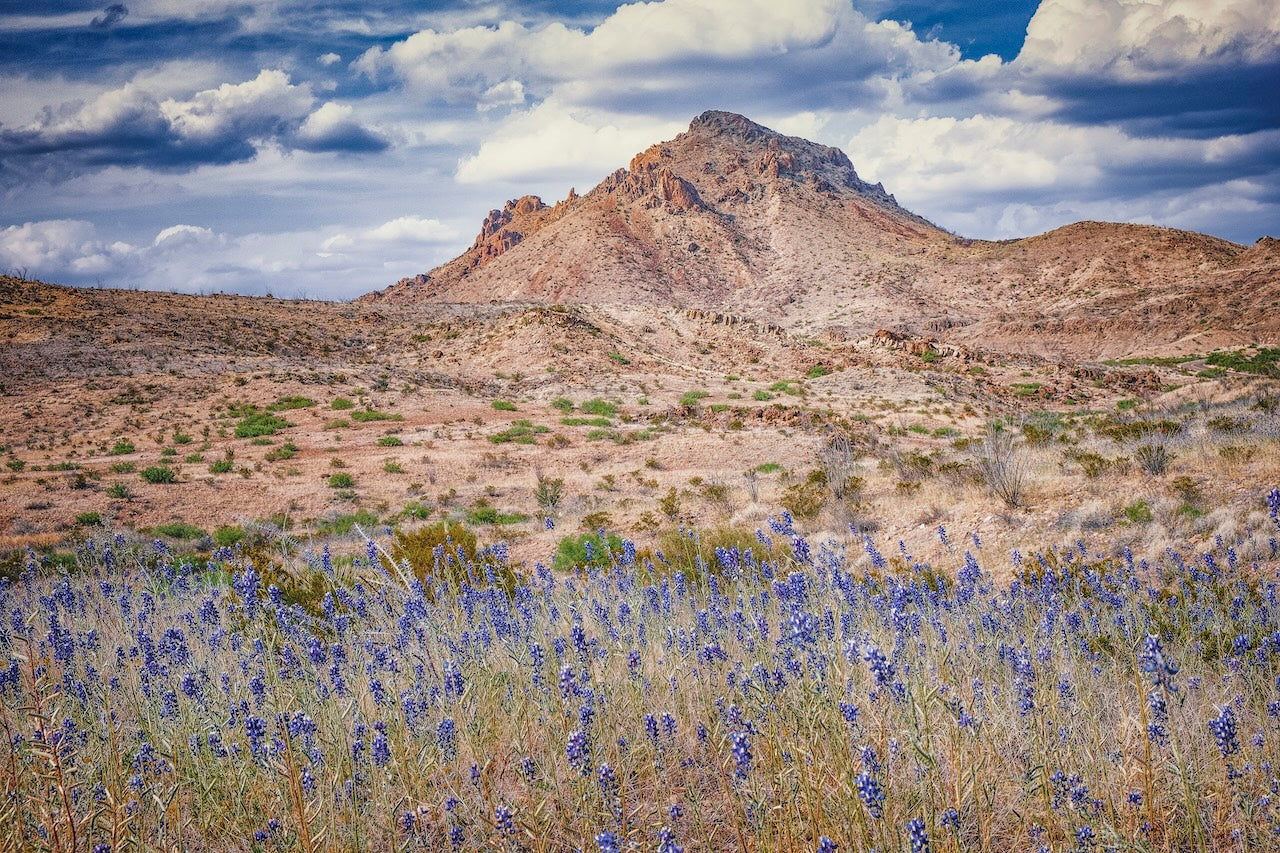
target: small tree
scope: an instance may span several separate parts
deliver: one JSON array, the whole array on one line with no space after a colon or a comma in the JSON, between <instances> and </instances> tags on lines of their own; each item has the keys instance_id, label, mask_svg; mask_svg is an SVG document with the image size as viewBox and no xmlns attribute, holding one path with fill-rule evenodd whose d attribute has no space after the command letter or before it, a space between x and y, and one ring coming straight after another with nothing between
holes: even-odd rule
<instances>
[{"instance_id":1,"label":"small tree","mask_svg":"<svg viewBox=\"0 0 1280 853\"><path fill-rule=\"evenodd\" d=\"M539 469L535 469L536 485L535 493L538 506L546 515L553 515L558 512L563 502L564 482L563 478L554 478L548 477Z\"/></svg>"}]
</instances>

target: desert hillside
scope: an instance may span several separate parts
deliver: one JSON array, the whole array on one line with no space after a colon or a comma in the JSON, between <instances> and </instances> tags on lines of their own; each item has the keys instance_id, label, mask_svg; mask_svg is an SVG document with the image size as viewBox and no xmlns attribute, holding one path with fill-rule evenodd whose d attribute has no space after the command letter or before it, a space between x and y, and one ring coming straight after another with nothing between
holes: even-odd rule
<instances>
[{"instance_id":1,"label":"desert hillside","mask_svg":"<svg viewBox=\"0 0 1280 853\"><path fill-rule=\"evenodd\" d=\"M513 200L488 215L472 247L451 262L363 298L402 305L417 302L680 305L737 314L807 334L833 332L855 337L886 330L1057 357L1185 354L1280 337L1280 243L1268 238L1248 248L1202 234L1148 226L1084 222L1021 240L990 242L957 237L902 208L882 186L867 184L840 150L776 133L737 115L709 110L673 140L652 146L583 196L573 191L553 206L532 195Z\"/></svg>"}]
</instances>

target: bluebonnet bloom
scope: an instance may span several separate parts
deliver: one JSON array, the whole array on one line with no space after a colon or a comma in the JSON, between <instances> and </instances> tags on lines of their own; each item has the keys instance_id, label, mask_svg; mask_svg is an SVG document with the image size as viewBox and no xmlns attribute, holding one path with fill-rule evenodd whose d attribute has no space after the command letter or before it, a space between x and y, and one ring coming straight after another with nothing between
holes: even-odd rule
<instances>
[{"instance_id":1,"label":"bluebonnet bloom","mask_svg":"<svg viewBox=\"0 0 1280 853\"><path fill-rule=\"evenodd\" d=\"M1209 720L1208 727L1214 737L1222 756L1226 758L1240 751L1240 747L1237 737L1237 730L1234 712L1230 705L1225 705L1221 708L1218 716Z\"/></svg>"},{"instance_id":2,"label":"bluebonnet bloom","mask_svg":"<svg viewBox=\"0 0 1280 853\"><path fill-rule=\"evenodd\" d=\"M833 840L826 836L821 836L818 841L817 849L817 853L836 853L838 846Z\"/></svg>"},{"instance_id":3,"label":"bluebonnet bloom","mask_svg":"<svg viewBox=\"0 0 1280 853\"><path fill-rule=\"evenodd\" d=\"M731 754L735 764L734 775L736 779L742 780L746 778L751 768L752 757L751 745L748 733L744 731L731 734Z\"/></svg>"},{"instance_id":4,"label":"bluebonnet bloom","mask_svg":"<svg viewBox=\"0 0 1280 853\"><path fill-rule=\"evenodd\" d=\"M906 827L911 847L912 853L928 853L930 849L929 841L924 820L920 818L913 818L907 821Z\"/></svg>"},{"instance_id":5,"label":"bluebonnet bloom","mask_svg":"<svg viewBox=\"0 0 1280 853\"><path fill-rule=\"evenodd\" d=\"M437 727L437 745L447 761L453 760L457 754L457 746L456 727L453 718L444 718Z\"/></svg>"},{"instance_id":6,"label":"bluebonnet bloom","mask_svg":"<svg viewBox=\"0 0 1280 853\"><path fill-rule=\"evenodd\" d=\"M683 848L676 843L674 833L669 827L663 826L657 832L658 840L658 844L656 853L683 853Z\"/></svg>"},{"instance_id":7,"label":"bluebonnet bloom","mask_svg":"<svg viewBox=\"0 0 1280 853\"><path fill-rule=\"evenodd\" d=\"M606 830L595 836L595 841L599 849L600 853L618 853L619 849L617 836L611 831Z\"/></svg>"},{"instance_id":8,"label":"bluebonnet bloom","mask_svg":"<svg viewBox=\"0 0 1280 853\"><path fill-rule=\"evenodd\" d=\"M879 819L882 815L882 806L885 799L885 795L878 781L865 771L856 777L855 782L859 795L872 817Z\"/></svg>"},{"instance_id":9,"label":"bluebonnet bloom","mask_svg":"<svg viewBox=\"0 0 1280 853\"><path fill-rule=\"evenodd\" d=\"M515 834L514 815L513 811L508 805L500 805L495 808L494 819L497 829L502 833L509 836Z\"/></svg>"},{"instance_id":10,"label":"bluebonnet bloom","mask_svg":"<svg viewBox=\"0 0 1280 853\"><path fill-rule=\"evenodd\" d=\"M960 829L960 818L957 809L953 808L948 808L943 813L940 819L940 824L944 829L949 828L958 833Z\"/></svg>"},{"instance_id":11,"label":"bluebonnet bloom","mask_svg":"<svg viewBox=\"0 0 1280 853\"><path fill-rule=\"evenodd\" d=\"M372 740L372 747L371 754L376 765L380 767L384 766L390 761L390 751L388 739L385 730L385 723L379 722L375 724L375 734Z\"/></svg>"},{"instance_id":12,"label":"bluebonnet bloom","mask_svg":"<svg viewBox=\"0 0 1280 853\"><path fill-rule=\"evenodd\" d=\"M592 769L589 746L585 732L579 728L569 734L566 743L566 755L571 766L579 770L582 775L590 775Z\"/></svg>"}]
</instances>

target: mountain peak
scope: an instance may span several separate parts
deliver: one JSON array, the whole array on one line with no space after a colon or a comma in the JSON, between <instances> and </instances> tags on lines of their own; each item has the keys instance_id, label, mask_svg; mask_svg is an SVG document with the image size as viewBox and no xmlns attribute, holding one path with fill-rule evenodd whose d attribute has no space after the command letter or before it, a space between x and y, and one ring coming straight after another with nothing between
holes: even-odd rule
<instances>
[{"instance_id":1,"label":"mountain peak","mask_svg":"<svg viewBox=\"0 0 1280 853\"><path fill-rule=\"evenodd\" d=\"M739 114L716 110L707 110L692 120L689 127L689 133L700 133L731 136L749 142L779 138L783 138L781 134L754 122Z\"/></svg>"}]
</instances>

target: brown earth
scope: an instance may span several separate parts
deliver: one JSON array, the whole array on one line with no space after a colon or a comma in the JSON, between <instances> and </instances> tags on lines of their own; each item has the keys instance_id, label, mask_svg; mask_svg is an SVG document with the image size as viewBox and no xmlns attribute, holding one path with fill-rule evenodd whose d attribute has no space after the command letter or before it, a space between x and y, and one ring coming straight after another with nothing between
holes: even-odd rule
<instances>
[{"instance_id":1,"label":"brown earth","mask_svg":"<svg viewBox=\"0 0 1280 853\"><path fill-rule=\"evenodd\" d=\"M1123 364L1021 355L888 328L863 335L839 323L814 331L723 310L644 304L431 304L383 300L350 304L66 288L10 278L0 282L0 547L45 546L115 529L146 530L180 520L211 534L221 525L268 523L302 546L316 546L359 512L368 531L444 518L470 519L484 541L508 540L517 559L546 559L561 536L603 523L641 541L676 525L757 527L783 507L818 507L800 526L817 536L845 531L849 522L926 556L937 550L936 527L979 534L989 547L1031 550L1080 537L1139 552L1267 527L1262 494L1280 479L1273 379L1207 365L1203 357ZM1009 508L973 477L974 440L992 417L1032 427L1019 451L1029 473L1023 505ZM1134 462L1140 441L1107 436L1114 423L1167 418L1183 424L1166 473L1148 476ZM546 531L535 491L537 473L565 482L555 530ZM255 439L234 434L253 405L261 412L283 402L279 432ZM829 471L860 479L843 496L813 480ZM141 472L159 464L176 472L174 484L149 484ZM847 464L831 465L832 437L849 437ZM503 514L486 524L485 506Z\"/></svg>"}]
</instances>

